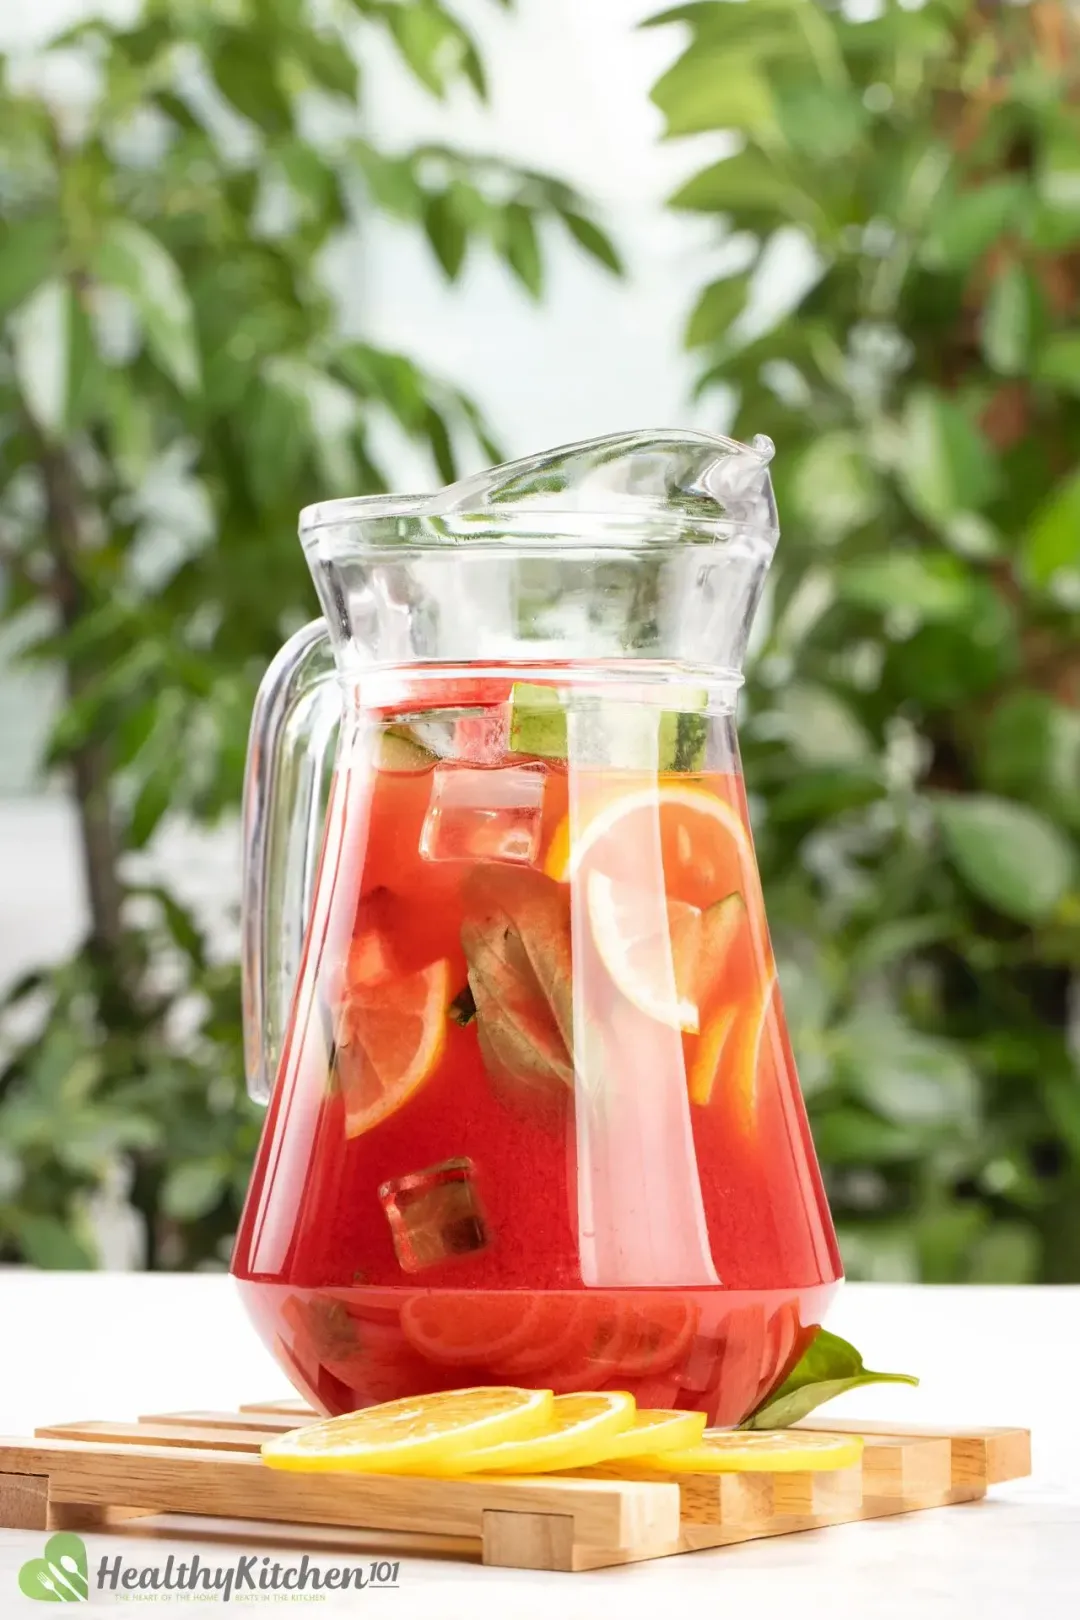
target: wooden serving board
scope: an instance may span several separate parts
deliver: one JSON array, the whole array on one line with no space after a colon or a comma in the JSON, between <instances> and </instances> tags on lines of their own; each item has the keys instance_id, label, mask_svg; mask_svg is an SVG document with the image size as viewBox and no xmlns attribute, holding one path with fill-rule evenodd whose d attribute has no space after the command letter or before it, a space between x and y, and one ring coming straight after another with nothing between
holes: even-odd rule
<instances>
[{"instance_id":1,"label":"wooden serving board","mask_svg":"<svg viewBox=\"0 0 1080 1620\"><path fill-rule=\"evenodd\" d=\"M269 1435L316 1420L310 1408L298 1401L249 1404L236 1412L175 1412L145 1416L136 1422L82 1421L41 1427L32 1438L0 1439L0 1525L13 1528L107 1530L294 1546L382 1549L481 1559L484 1564L534 1569L581 1571L849 1522L978 1500L989 1486L1030 1473L1030 1434L1018 1428L917 1429L854 1422L804 1423L803 1428L864 1435L861 1464L833 1472L666 1476L625 1464L530 1478L439 1479L290 1472L263 1467L258 1448Z\"/></svg>"}]
</instances>

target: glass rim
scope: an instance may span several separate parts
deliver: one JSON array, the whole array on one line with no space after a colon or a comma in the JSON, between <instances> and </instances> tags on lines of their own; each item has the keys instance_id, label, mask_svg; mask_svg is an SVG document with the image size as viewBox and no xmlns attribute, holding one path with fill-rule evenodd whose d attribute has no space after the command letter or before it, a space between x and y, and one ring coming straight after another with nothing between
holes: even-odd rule
<instances>
[{"instance_id":1,"label":"glass rim","mask_svg":"<svg viewBox=\"0 0 1080 1620\"><path fill-rule=\"evenodd\" d=\"M762 499L762 485L726 501L679 504L678 498L644 497L633 492L596 490L562 503L554 492L549 505L494 498L483 487L484 472L425 494L387 493L342 497L307 505L299 514L299 537L305 550L368 552L434 552L472 549L541 552L562 548L576 551L648 549L744 540L755 550L771 554L780 533L772 498ZM662 430L639 437L657 442L695 440L724 457L746 457L756 463L769 489L767 467L774 451L771 441L760 435L748 444L723 435ZM526 465L528 458L509 467Z\"/></svg>"},{"instance_id":2,"label":"glass rim","mask_svg":"<svg viewBox=\"0 0 1080 1620\"><path fill-rule=\"evenodd\" d=\"M705 547L738 542L756 554L770 556L780 535L778 524L732 515L710 521L639 509L633 512L562 510L523 513L510 506L488 508L481 514L403 513L403 497L353 497L305 508L301 515L300 537L303 548L324 558L339 554L363 555L437 553L448 554L487 551L514 554L549 555L561 550L580 553Z\"/></svg>"}]
</instances>

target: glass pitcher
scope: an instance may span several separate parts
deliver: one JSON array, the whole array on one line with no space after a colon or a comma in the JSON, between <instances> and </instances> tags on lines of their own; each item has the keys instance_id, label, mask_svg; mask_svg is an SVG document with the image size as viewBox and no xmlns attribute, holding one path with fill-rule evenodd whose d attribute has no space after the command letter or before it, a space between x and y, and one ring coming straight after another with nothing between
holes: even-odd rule
<instances>
[{"instance_id":1,"label":"glass pitcher","mask_svg":"<svg viewBox=\"0 0 1080 1620\"><path fill-rule=\"evenodd\" d=\"M245 799L245 1022L250 1089L269 1106L232 1263L253 1320L300 1392L327 1414L435 1389L500 1382L565 1390L629 1389L643 1406L703 1409L717 1425L737 1424L794 1365L842 1273L792 1059L753 850L733 716L747 634L777 538L768 442L660 432L616 436L511 463L428 496L334 500L303 512L300 533L325 616L294 637L268 671L254 712Z\"/></svg>"}]
</instances>

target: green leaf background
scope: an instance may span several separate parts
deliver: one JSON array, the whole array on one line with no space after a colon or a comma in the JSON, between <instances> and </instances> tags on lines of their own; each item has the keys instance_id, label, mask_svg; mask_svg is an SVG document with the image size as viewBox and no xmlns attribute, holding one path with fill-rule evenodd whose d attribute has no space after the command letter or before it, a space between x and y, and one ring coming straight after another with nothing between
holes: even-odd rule
<instances>
[{"instance_id":1,"label":"green leaf background","mask_svg":"<svg viewBox=\"0 0 1080 1620\"><path fill-rule=\"evenodd\" d=\"M783 532L749 669L739 725L767 903L797 1055L849 1276L951 1282L1080 1280L1080 1076L1076 1030L1080 960L1080 406L1078 143L1061 110L1080 104L1080 41L1074 12L1047 0L1074 48L1055 57L1032 9L940 0L864 18L818 0L692 0L653 19L671 47L652 99L691 171L670 204L749 248L727 280L685 261L686 336L700 367L700 405L717 428L772 435ZM40 489L45 500L4 505L4 627L68 692L44 767L84 783L79 812L99 836L94 928L85 944L12 997L0 1057L0 1263L96 1264L90 1200L120 1180L151 1267L225 1266L260 1122L244 1098L236 962L220 959L178 897L135 881L131 861L170 816L208 826L236 813L252 698L263 669L312 600L294 522L313 487L329 497L392 487L373 427L387 418L449 478L462 449L497 460L499 435L451 378L345 331L321 273L322 254L378 211L417 233L451 282L488 254L533 298L544 294L549 242L562 236L609 274L622 263L592 206L561 179L443 144L386 150L365 121L366 30L376 29L430 95L485 94L479 42L442 0L353 0L338 11L295 3L143 4L124 22L89 18L52 47L96 62L83 135L59 139L54 107L1 65L0 456L5 487ZM812 250L814 274L763 329L743 318L794 233ZM163 549L151 543L154 479L178 465L196 518ZM300 103L313 95L333 102L335 135L313 141ZM134 160L128 134L147 116L162 137L154 164ZM267 195L289 208L287 229L267 228ZM718 159L711 132L735 136ZM192 96L185 61L207 90Z\"/></svg>"},{"instance_id":2,"label":"green leaf background","mask_svg":"<svg viewBox=\"0 0 1080 1620\"><path fill-rule=\"evenodd\" d=\"M1080 1281L1080 474L1080 377L1076 107L1080 96L1080 19L1068 5L985 8L970 0L853 9L811 0L697 0L656 16L674 60L652 90L670 138L727 131L738 137L729 156L697 164L670 203L714 220L718 244L737 233L749 276L687 290L688 340L701 364L700 394L739 438L765 431L778 443L775 478L783 528L739 722L765 893L804 1088L849 1276L890 1281ZM796 303L743 341L737 319L768 258L794 229L812 250L818 274Z\"/></svg>"},{"instance_id":3,"label":"green leaf background","mask_svg":"<svg viewBox=\"0 0 1080 1620\"><path fill-rule=\"evenodd\" d=\"M289 631L315 611L310 579L295 537L296 511L310 500L401 487L372 450L373 429L387 421L429 459L432 481L457 477L460 455L497 461L503 452L477 404L417 355L386 352L346 328L323 268L327 250L355 246L373 214L388 211L425 244L452 281L471 255L490 255L534 297L542 292L549 231L567 234L604 276L620 269L618 254L590 202L559 177L445 145L385 150L372 138L364 93L378 32L427 93L483 97L487 88L478 42L443 0L356 0L327 8L304 0L235 0L228 5L145 0L114 22L92 15L42 47L45 60L79 58L89 90L79 135L71 134L64 104L0 61L0 567L0 629L66 692L42 765L72 794L91 871L92 931L79 948L0 1005L0 1260L68 1270L97 1264L95 1207L103 1197L135 1217L135 1257L151 1268L226 1267L261 1121L244 1092L237 961L221 957L177 894L139 879L139 863L167 819L207 826L237 815L251 706L261 674ZM160 488L182 483L185 521L162 508ZM309 115L313 97L333 102L321 135ZM41 501L8 499L18 484L42 493Z\"/></svg>"}]
</instances>

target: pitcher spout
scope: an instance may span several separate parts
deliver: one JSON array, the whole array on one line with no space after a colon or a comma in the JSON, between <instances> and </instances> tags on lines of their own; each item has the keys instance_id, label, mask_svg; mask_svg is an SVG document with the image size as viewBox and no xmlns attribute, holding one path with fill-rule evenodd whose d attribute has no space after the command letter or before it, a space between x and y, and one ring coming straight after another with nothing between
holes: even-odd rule
<instances>
[{"instance_id":1,"label":"pitcher spout","mask_svg":"<svg viewBox=\"0 0 1080 1620\"><path fill-rule=\"evenodd\" d=\"M751 621L779 533L769 467L774 446L762 435L747 445L726 437L679 429L624 433L556 448L473 474L427 496L375 496L311 506L301 516L301 535L342 669L358 670L425 663L653 662L737 681Z\"/></svg>"}]
</instances>

